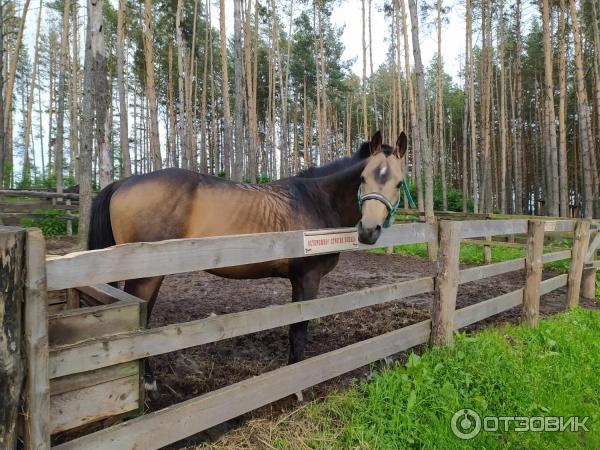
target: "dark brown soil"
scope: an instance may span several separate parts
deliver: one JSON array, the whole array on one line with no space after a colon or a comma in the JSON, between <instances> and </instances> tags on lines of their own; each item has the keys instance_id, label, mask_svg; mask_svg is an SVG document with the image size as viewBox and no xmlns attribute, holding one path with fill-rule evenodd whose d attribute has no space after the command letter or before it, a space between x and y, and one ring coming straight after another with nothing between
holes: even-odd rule
<instances>
[{"instance_id":1,"label":"dark brown soil","mask_svg":"<svg viewBox=\"0 0 600 450\"><path fill-rule=\"evenodd\" d=\"M151 399L147 399L147 411L154 411L196 396L283 366L287 360L287 328L276 329L236 338L151 358L158 384L158 393ZM153 327L203 318L215 314L219 315L290 302L291 292L289 281L281 279L241 280L228 280L202 272L166 276L149 325ZM310 322L306 353L308 358L430 318L432 294L424 294L394 302L328 317ZM433 274L434 266L423 258L356 252L341 254L339 265L321 281L320 297L324 297ZM457 309L524 287L524 271L519 271L459 286ZM275 417L298 405L295 399L287 398L173 445L169 448L179 448L217 439L223 432L238 426L249 418ZM369 373L369 367L365 367L305 391L305 399L319 397L334 389L342 388L355 379L365 379ZM566 291L562 288L541 298L541 315L545 316L562 310ZM476 329L487 325L518 321L520 310L516 308L485 320L471 327ZM66 247L66 241L47 246L58 253ZM597 303L582 299L583 306L598 307ZM554 277L557 273L545 271L544 278ZM391 359L403 358L402 354Z\"/></svg>"}]
</instances>

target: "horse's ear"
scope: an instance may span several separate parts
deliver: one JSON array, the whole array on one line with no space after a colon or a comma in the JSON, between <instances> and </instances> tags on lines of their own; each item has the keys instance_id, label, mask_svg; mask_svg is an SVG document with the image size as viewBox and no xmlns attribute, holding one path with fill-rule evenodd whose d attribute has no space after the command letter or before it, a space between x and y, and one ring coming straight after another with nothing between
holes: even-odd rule
<instances>
[{"instance_id":1,"label":"horse's ear","mask_svg":"<svg viewBox=\"0 0 600 450\"><path fill-rule=\"evenodd\" d=\"M382 135L380 131L378 130L372 137L370 143L370 147L371 155L374 155L380 152L381 152L382 146Z\"/></svg>"},{"instance_id":2,"label":"horse's ear","mask_svg":"<svg viewBox=\"0 0 600 450\"><path fill-rule=\"evenodd\" d=\"M393 153L396 157L401 158L406 154L407 146L407 137L404 131L399 135Z\"/></svg>"}]
</instances>

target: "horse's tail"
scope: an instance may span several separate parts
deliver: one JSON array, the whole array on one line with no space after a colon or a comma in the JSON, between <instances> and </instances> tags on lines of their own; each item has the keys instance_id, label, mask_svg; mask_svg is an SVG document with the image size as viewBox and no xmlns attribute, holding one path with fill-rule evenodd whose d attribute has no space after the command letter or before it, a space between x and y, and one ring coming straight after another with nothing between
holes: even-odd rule
<instances>
[{"instance_id":1,"label":"horse's tail","mask_svg":"<svg viewBox=\"0 0 600 450\"><path fill-rule=\"evenodd\" d=\"M90 220L88 240L88 250L100 249L115 245L114 235L112 230L109 207L112 196L119 186L120 182L113 182L104 188L93 200Z\"/></svg>"}]
</instances>

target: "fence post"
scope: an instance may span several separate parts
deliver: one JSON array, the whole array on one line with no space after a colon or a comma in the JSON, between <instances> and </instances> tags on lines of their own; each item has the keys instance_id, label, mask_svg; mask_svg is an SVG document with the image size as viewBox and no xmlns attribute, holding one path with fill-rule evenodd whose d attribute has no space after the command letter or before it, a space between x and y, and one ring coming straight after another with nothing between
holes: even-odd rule
<instances>
[{"instance_id":1,"label":"fence post","mask_svg":"<svg viewBox=\"0 0 600 450\"><path fill-rule=\"evenodd\" d=\"M540 289L543 267L542 258L544 242L544 222L539 220L528 220L528 237L526 261L526 282L523 294L522 321L527 325L534 326L537 324L539 317L540 293Z\"/></svg>"},{"instance_id":2,"label":"fence post","mask_svg":"<svg viewBox=\"0 0 600 450\"><path fill-rule=\"evenodd\" d=\"M492 261L492 247L489 245L484 245L484 263L489 265ZM485 236L484 239L487 242L492 242L492 236Z\"/></svg>"},{"instance_id":3,"label":"fence post","mask_svg":"<svg viewBox=\"0 0 600 450\"><path fill-rule=\"evenodd\" d=\"M71 216L72 216L70 207L71 205L71 201L70 199L66 199L66 204L67 208L65 209L66 213L66 217L68 218L66 222L66 231L68 236L72 236L72 221Z\"/></svg>"},{"instance_id":4,"label":"fence post","mask_svg":"<svg viewBox=\"0 0 600 450\"><path fill-rule=\"evenodd\" d=\"M593 267L585 267L583 271L581 287L581 294L584 298L595 299L596 279L597 268ZM596 229L592 229L590 232L590 245L586 252L586 255L584 263L592 263L596 260L597 254L597 247L600 240L600 235Z\"/></svg>"},{"instance_id":5,"label":"fence post","mask_svg":"<svg viewBox=\"0 0 600 450\"><path fill-rule=\"evenodd\" d=\"M24 315L27 375L25 398L26 402L25 415L25 449L46 450L50 448L49 377L48 361L49 357L48 326L45 254L45 242L40 229L32 229L27 231L26 248L26 263L25 310Z\"/></svg>"},{"instance_id":6,"label":"fence post","mask_svg":"<svg viewBox=\"0 0 600 450\"><path fill-rule=\"evenodd\" d=\"M568 285L566 303L566 308L569 309L579 305L579 301L582 275L584 262L588 247L590 234L590 221L579 221L576 225L574 232L571 263L568 275Z\"/></svg>"},{"instance_id":7,"label":"fence post","mask_svg":"<svg viewBox=\"0 0 600 450\"><path fill-rule=\"evenodd\" d=\"M20 398L22 389L24 373L22 362L22 305L24 296L25 258L24 251L26 234L24 229L13 227L0 228L0 448L13 450L17 447L16 426L20 410Z\"/></svg>"},{"instance_id":8,"label":"fence post","mask_svg":"<svg viewBox=\"0 0 600 450\"><path fill-rule=\"evenodd\" d=\"M438 233L439 250L436 263L437 273L435 280L434 300L432 311L432 328L430 341L431 345L452 345L453 341L454 318L459 277L459 265L461 230L461 222L443 220L439 222Z\"/></svg>"}]
</instances>

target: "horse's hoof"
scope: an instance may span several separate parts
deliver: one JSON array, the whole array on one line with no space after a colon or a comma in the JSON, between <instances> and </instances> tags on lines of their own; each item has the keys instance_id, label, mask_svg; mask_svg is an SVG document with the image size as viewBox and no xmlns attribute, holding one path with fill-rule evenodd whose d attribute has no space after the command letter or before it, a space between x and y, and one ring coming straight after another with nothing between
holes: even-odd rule
<instances>
[{"instance_id":1,"label":"horse's hoof","mask_svg":"<svg viewBox=\"0 0 600 450\"><path fill-rule=\"evenodd\" d=\"M295 395L296 398L299 403L302 403L304 400L302 391L298 391L300 392L296 392Z\"/></svg>"}]
</instances>

